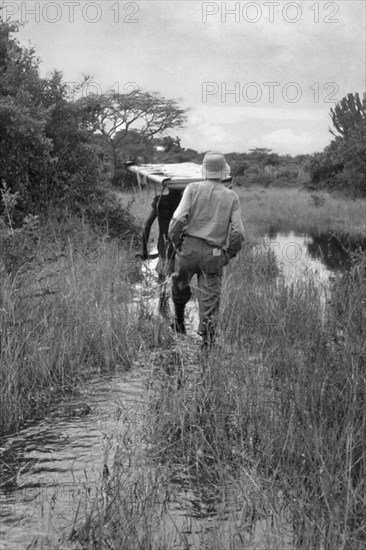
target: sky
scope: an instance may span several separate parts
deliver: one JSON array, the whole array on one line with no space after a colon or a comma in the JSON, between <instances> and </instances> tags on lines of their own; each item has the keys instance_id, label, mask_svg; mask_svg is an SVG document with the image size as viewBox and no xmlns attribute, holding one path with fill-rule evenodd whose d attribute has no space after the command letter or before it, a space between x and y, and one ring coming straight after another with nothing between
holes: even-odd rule
<instances>
[{"instance_id":1,"label":"sky","mask_svg":"<svg viewBox=\"0 0 366 550\"><path fill-rule=\"evenodd\" d=\"M280 154L305 154L323 150L332 140L330 109L349 92L365 92L365 4L364 0L318 1L311 0L281 1L206 2L179 0L149 0L139 1L102 0L14 1L0 0L3 15L25 23L17 37L22 44L34 46L41 60L40 71L43 77L56 69L61 71L72 95L73 83L81 82L84 74L90 75L92 83L85 93L100 93L109 89L122 92L137 88L158 92L167 99L176 99L182 107L188 109L185 128L172 130L169 135L180 136L182 147L205 151L211 149L223 152L245 152L254 147L267 147Z\"/></svg>"}]
</instances>

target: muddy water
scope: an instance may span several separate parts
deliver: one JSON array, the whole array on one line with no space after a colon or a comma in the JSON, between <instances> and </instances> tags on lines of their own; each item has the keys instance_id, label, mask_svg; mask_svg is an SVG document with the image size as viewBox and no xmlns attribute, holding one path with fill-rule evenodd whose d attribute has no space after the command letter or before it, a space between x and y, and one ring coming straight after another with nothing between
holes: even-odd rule
<instances>
[{"instance_id":1,"label":"muddy water","mask_svg":"<svg viewBox=\"0 0 366 550\"><path fill-rule=\"evenodd\" d=\"M98 376L86 384L79 395L59 404L56 411L43 421L27 427L18 433L0 440L1 479L0 504L0 550L18 550L24 548L57 548L60 535L72 532L75 517L81 522L92 505L95 496L112 469L114 455L118 445L127 441L141 424L149 394L149 373L141 367L115 376ZM239 525L245 515L243 505L213 513L201 512L205 505L191 488L185 488L183 481L167 517L166 528L172 535L172 548L199 548L213 537L217 541L221 536L223 541L232 540ZM332 272L320 259L311 255L311 238L290 233L289 235L273 235L266 241L273 249L285 278L290 281L295 277L305 277L308 270L318 273L320 280L328 280ZM266 548L290 548L290 534L280 534L274 526L274 520L269 513L268 518L257 517L244 547L253 548L266 541ZM155 261L144 266L145 280L136 290L137 299L134 308L143 298L151 310L157 310ZM198 322L197 305L192 300L188 313L188 335L197 335Z\"/></svg>"},{"instance_id":2,"label":"muddy water","mask_svg":"<svg viewBox=\"0 0 366 550\"><path fill-rule=\"evenodd\" d=\"M166 534L165 539L169 550L182 550L188 548L194 550L206 549L211 550L240 550L244 548L248 550L293 550L293 531L288 515L280 503L276 507L276 511L269 506L264 509L259 495L258 488L253 480L243 472L241 477L229 484L219 486L219 490L222 494L222 499L218 495L203 494L208 491L202 492L195 487L188 487L183 481L180 485L174 500L168 507L168 511L162 523L161 530Z\"/></svg>"},{"instance_id":3,"label":"muddy water","mask_svg":"<svg viewBox=\"0 0 366 550\"><path fill-rule=\"evenodd\" d=\"M277 262L283 275L288 282L292 282L296 279L304 280L311 274L318 278L318 281L327 282L333 274L333 270L329 269L321 259L321 254L317 255L311 252L313 241L310 236L298 234L294 232L284 234L279 233L266 238L265 241L274 252Z\"/></svg>"},{"instance_id":4,"label":"muddy water","mask_svg":"<svg viewBox=\"0 0 366 550\"><path fill-rule=\"evenodd\" d=\"M149 311L154 312L158 312L159 302L159 292L164 291L167 296L171 297L171 276L167 281L163 287L159 289L157 278L156 267L159 260L155 259L144 263L142 269L144 276L144 282L136 286L138 296L137 301L139 303L145 299L145 303ZM186 307L185 316L185 323L187 335L196 338L198 337L199 320L198 305L197 299L194 295L196 282L196 276L191 281L191 287L193 291L193 296ZM168 313L173 319L174 309L171 298L168 302ZM150 251L151 255L157 253L156 249Z\"/></svg>"},{"instance_id":5,"label":"muddy water","mask_svg":"<svg viewBox=\"0 0 366 550\"><path fill-rule=\"evenodd\" d=\"M148 374L140 369L119 376L96 378L86 385L79 396L60 403L58 410L43 421L26 428L12 437L8 437L0 442L3 479L1 490L0 529L0 550L19 550L23 548L56 548L59 536L64 530L71 531L74 518L78 516L81 521L85 512L84 506L92 503L103 477L107 478L111 470L115 451L119 441L127 436L132 422L137 423L142 415L147 393L145 382ZM78 508L82 501L83 507Z\"/></svg>"},{"instance_id":6,"label":"muddy water","mask_svg":"<svg viewBox=\"0 0 366 550\"><path fill-rule=\"evenodd\" d=\"M292 232L283 233L279 231L271 231L264 240L273 251L283 274L288 281L292 281L296 278L305 279L312 273L321 281L326 282L333 278L339 273L349 269L351 265L352 254L362 251L366 251L366 238L356 237L340 234L321 233L303 234Z\"/></svg>"}]
</instances>

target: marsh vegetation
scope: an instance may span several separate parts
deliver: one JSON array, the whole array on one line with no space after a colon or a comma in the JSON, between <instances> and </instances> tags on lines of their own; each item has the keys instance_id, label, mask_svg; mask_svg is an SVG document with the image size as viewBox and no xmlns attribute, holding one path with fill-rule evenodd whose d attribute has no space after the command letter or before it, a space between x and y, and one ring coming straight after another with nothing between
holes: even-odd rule
<instances>
[{"instance_id":1,"label":"marsh vegetation","mask_svg":"<svg viewBox=\"0 0 366 550\"><path fill-rule=\"evenodd\" d=\"M336 137L322 153L287 158L262 148L228 156L237 177L246 235L244 250L226 270L217 343L207 355L201 355L191 329L188 337L176 338L152 308L157 290L135 257L141 229L151 205L154 190L136 191L122 163L130 157L167 162L202 161L202 153L181 147L180 140L160 135L163 130L182 127L186 111L175 101L152 92L136 90L129 94L105 93L70 102L67 87L59 70L42 79L35 49L22 47L16 37L18 24L0 20L0 98L0 184L0 383L2 493L16 509L16 492L31 461L35 465L35 486L42 485L42 470L34 456L45 451L43 437L35 437L42 417L52 427L68 408L67 401L97 376L118 376L130 369L144 372L144 411L135 421L132 408L118 404L116 418L127 426L118 440L113 466L106 458L91 503L75 492L77 513L62 541L46 541L45 546L104 549L153 550L189 548L231 549L248 548L281 549L362 550L366 543L366 422L365 401L366 259L363 247L366 230L364 129L366 100L350 93L330 112ZM291 231L308 236L328 270L343 267L324 280L318 279L310 269L302 277L287 278L265 237ZM8 452L18 430L33 423L32 431L14 461ZM334 264L327 235L339 243L348 260ZM42 547L41 535L31 539L27 522L20 543ZM6 528L11 530L16 521L7 508ZM81 403L80 414L87 419L91 406ZM82 93L90 78L85 77L76 91ZM138 123L132 130L125 111ZM103 440L109 453L109 434L102 433ZM126 127L112 126L120 117ZM32 503L22 519L32 515Z\"/></svg>"},{"instance_id":2,"label":"marsh vegetation","mask_svg":"<svg viewBox=\"0 0 366 550\"><path fill-rule=\"evenodd\" d=\"M82 522L75 520L69 545L78 548L202 548L240 548L258 545L262 548L363 548L365 540L364 499L365 446L365 254L360 250L350 254L351 267L330 280L320 281L309 269L306 278L290 281L283 277L273 251L263 240L276 210L280 227L288 227L288 213L298 208L297 229L326 229L324 218L338 212L338 225L355 237L363 231L365 205L362 201L345 203L328 197L322 205L314 205L308 195L290 190L264 190L240 190L248 236L243 252L226 270L218 342L208 356L200 357L195 337L173 338L165 321L156 317L150 303L157 290L141 280L141 269L134 256L133 239L123 243L104 236L83 223L70 220L66 237L65 224L59 232L55 224L43 238L23 233L18 237L32 249L32 257L13 274L2 273L1 334L2 415L4 432L12 430L52 409L60 395L86 383L89 375L122 371L142 362L149 375L144 416L135 427L136 437L119 440L113 469L107 480L102 480L94 501ZM152 192L118 194L137 226L142 225L154 196ZM125 413L131 433L135 426ZM16 247L11 257L17 260Z\"/></svg>"},{"instance_id":3,"label":"marsh vegetation","mask_svg":"<svg viewBox=\"0 0 366 550\"><path fill-rule=\"evenodd\" d=\"M272 249L260 244L260 236L273 218L272 206L276 203L279 220L287 226L287 213L299 205L298 229L326 229L326 217L338 212L338 224L358 236L363 230L365 205L359 202L343 205L332 198L321 207L309 204L309 197L294 198L295 192L286 190L281 199L279 191L262 193L258 189L241 192L245 219L254 221L253 205L258 195L267 201L267 208L259 208L263 215L255 232L253 221L253 240L226 271L218 342L208 356L201 357L194 339L181 337L160 342L160 353L151 356L150 365L153 391L149 393L148 410L143 439L144 467L136 474L132 452L122 446L116 456L115 468L104 503L78 533L79 540L93 548L255 548L364 548L366 533L364 500L365 488L365 311L366 289L364 276L366 261L364 253L352 254L352 268L330 282L322 282L309 270L306 279L290 282L281 277ZM283 196L293 198L290 207ZM148 210L149 198L142 199Z\"/></svg>"}]
</instances>

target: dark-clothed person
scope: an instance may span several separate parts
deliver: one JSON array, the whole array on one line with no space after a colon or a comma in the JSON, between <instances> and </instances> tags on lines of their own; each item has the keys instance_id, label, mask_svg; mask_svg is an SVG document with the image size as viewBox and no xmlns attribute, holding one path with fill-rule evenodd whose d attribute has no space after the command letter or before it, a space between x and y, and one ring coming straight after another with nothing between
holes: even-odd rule
<instances>
[{"instance_id":1,"label":"dark-clothed person","mask_svg":"<svg viewBox=\"0 0 366 550\"><path fill-rule=\"evenodd\" d=\"M159 257L156 269L158 274L159 282L161 285L161 290L159 300L159 311L166 315L167 302L167 298L164 287L167 277L172 274L174 267L174 261L175 253L174 246L168 241L168 228L174 212L178 206L182 197L182 191L170 190L167 195L160 195L155 197L151 205L152 209L145 224L142 237L142 259L148 259L148 242L152 225L157 218L159 227L158 244L158 253Z\"/></svg>"},{"instance_id":2,"label":"dark-clothed person","mask_svg":"<svg viewBox=\"0 0 366 550\"><path fill-rule=\"evenodd\" d=\"M206 181L190 183L186 188L180 203L169 226L168 236L178 248L176 254L172 288L172 295L175 308L175 323L174 327L177 332L185 333L184 316L185 306L191 296L190 282L194 274L197 275L199 294L200 330L205 347L213 343L220 301L223 267L238 253L242 246L244 232L239 198L235 192L227 188L221 180L225 178L226 164L224 156L218 153L206 153L203 162L203 175ZM181 245L181 236L184 230L185 237Z\"/></svg>"}]
</instances>

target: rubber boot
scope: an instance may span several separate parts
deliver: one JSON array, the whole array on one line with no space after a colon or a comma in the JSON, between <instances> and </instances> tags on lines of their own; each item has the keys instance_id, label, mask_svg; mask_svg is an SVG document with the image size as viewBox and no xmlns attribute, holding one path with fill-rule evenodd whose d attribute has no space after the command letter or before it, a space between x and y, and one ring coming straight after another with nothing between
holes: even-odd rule
<instances>
[{"instance_id":1,"label":"rubber boot","mask_svg":"<svg viewBox=\"0 0 366 550\"><path fill-rule=\"evenodd\" d=\"M178 304L174 303L175 311L175 319L173 324L171 327L175 332L183 334L187 333L186 332L184 321L184 318L185 304Z\"/></svg>"}]
</instances>

